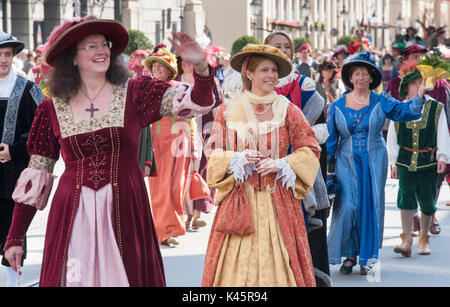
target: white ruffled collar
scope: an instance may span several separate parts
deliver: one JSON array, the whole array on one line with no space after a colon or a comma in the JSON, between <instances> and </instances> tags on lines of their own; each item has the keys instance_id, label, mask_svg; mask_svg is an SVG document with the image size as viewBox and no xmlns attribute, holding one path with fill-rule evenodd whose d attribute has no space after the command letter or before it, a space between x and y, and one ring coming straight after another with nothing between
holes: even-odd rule
<instances>
[{"instance_id":1,"label":"white ruffled collar","mask_svg":"<svg viewBox=\"0 0 450 307\"><path fill-rule=\"evenodd\" d=\"M285 119L288 107L290 103L288 99L281 95L277 95L274 91L270 94L263 97L259 97L259 102L271 103L274 116L272 120L262 122L258 121L254 112L252 105L257 102L251 102L248 96L253 97L254 93L250 95L243 93L231 99L225 101L226 108L224 114L227 127L231 129L236 130L239 138L245 141L246 145L250 141L257 135L262 135L267 134L285 125Z\"/></svg>"},{"instance_id":2,"label":"white ruffled collar","mask_svg":"<svg viewBox=\"0 0 450 307\"><path fill-rule=\"evenodd\" d=\"M5 78L0 79L0 97L10 97L12 91L14 87L15 83L17 79L17 75L14 72L12 68L11 68L8 74Z\"/></svg>"},{"instance_id":3,"label":"white ruffled collar","mask_svg":"<svg viewBox=\"0 0 450 307\"><path fill-rule=\"evenodd\" d=\"M292 70L290 74L287 76L280 79L279 78L279 82L276 87L278 88L282 88L286 85L291 83L297 79L299 75L295 70Z\"/></svg>"}]
</instances>

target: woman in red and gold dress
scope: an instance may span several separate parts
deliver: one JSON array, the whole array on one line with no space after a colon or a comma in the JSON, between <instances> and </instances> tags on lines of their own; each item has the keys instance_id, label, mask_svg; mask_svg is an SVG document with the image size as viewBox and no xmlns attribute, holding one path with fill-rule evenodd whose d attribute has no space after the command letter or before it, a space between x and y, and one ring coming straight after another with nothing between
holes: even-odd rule
<instances>
[{"instance_id":1,"label":"woman in red and gold dress","mask_svg":"<svg viewBox=\"0 0 450 307\"><path fill-rule=\"evenodd\" d=\"M241 73L245 92L221 105L215 120L207 152L208 159L207 181L210 186L217 189L216 202L219 206L213 223L206 256L202 284L204 286L316 286L315 278L301 202L311 190L318 172L320 149L313 131L303 113L286 98L274 91L280 77L286 76L291 72L292 64L286 55L277 48L267 45L248 45L231 59L231 66ZM286 156L290 144L293 152Z\"/></svg>"},{"instance_id":2,"label":"woman in red and gold dress","mask_svg":"<svg viewBox=\"0 0 450 307\"><path fill-rule=\"evenodd\" d=\"M178 55L196 64L195 84L187 95L184 88L176 88L148 77L130 80L126 67L119 64L118 57L127 46L129 38L126 29L119 23L113 20L103 20L88 16L67 21L51 33L45 53L46 62L54 68L48 83L54 98L44 100L38 107L27 145L31 158L29 166L22 173L13 195L16 204L11 227L5 248L6 258L17 272L25 233L38 209L42 210L46 206L53 183L53 169L61 150L65 155L65 170L59 180L49 213L41 272L40 286L166 286L162 259L156 237L147 194L138 160L138 150L141 130L165 115L187 117L208 112L213 105L212 90L214 76L207 64L205 52L187 34L175 33L173 44Z\"/></svg>"}]
</instances>

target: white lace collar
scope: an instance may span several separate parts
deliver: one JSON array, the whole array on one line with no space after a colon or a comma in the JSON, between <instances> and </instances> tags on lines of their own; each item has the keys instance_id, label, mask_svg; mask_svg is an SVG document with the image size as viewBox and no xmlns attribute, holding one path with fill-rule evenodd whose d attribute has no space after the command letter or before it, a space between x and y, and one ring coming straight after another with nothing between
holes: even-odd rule
<instances>
[{"instance_id":1,"label":"white lace collar","mask_svg":"<svg viewBox=\"0 0 450 307\"><path fill-rule=\"evenodd\" d=\"M270 121L259 122L256 118L251 103L246 95L243 93L230 100L225 100L226 108L224 115L227 127L231 129L236 130L239 138L247 142L257 135L262 135L267 134L285 125L285 119L288 107L290 103L288 99L281 95L273 95L274 99L272 105L272 111L274 115L273 119Z\"/></svg>"}]
</instances>

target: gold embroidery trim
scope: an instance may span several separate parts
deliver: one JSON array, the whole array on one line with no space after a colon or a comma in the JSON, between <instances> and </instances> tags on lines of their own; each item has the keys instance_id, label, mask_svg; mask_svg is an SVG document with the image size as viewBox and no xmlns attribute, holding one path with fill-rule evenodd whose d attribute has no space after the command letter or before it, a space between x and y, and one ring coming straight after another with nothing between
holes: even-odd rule
<instances>
[{"instance_id":1,"label":"gold embroidery trim","mask_svg":"<svg viewBox=\"0 0 450 307\"><path fill-rule=\"evenodd\" d=\"M440 115L443 107L443 104L439 102L438 103L438 104L436 108L435 119L435 126L436 132L438 131L438 127Z\"/></svg>"},{"instance_id":2,"label":"gold embroidery trim","mask_svg":"<svg viewBox=\"0 0 450 307\"><path fill-rule=\"evenodd\" d=\"M412 149L419 149L419 138L420 130L425 129L427 125L431 106L431 103L427 102L424 108L422 119L419 121L410 121L405 124L408 129L412 129ZM411 157L411 160L410 165L408 168L409 171L417 171L418 155L417 153L413 153ZM423 167L418 167L421 168L426 166L421 166Z\"/></svg>"},{"instance_id":3,"label":"gold embroidery trim","mask_svg":"<svg viewBox=\"0 0 450 307\"><path fill-rule=\"evenodd\" d=\"M162 99L160 111L161 116L172 116L173 105L173 101L175 96L177 92L177 88L175 87L169 87L164 94Z\"/></svg>"},{"instance_id":4,"label":"gold embroidery trim","mask_svg":"<svg viewBox=\"0 0 450 307\"><path fill-rule=\"evenodd\" d=\"M53 173L55 164L56 164L56 160L42 156L38 155L32 155L29 162L28 167L37 170L39 170L47 172L51 174Z\"/></svg>"},{"instance_id":5,"label":"gold embroidery trim","mask_svg":"<svg viewBox=\"0 0 450 307\"><path fill-rule=\"evenodd\" d=\"M53 101L60 128L62 138L66 138L78 134L88 133L97 130L116 126L119 127L124 127L124 117L126 101L126 97L128 85L128 80L126 82L118 86L114 86L112 97L108 114L78 121L74 121L71 109L70 104L65 102L58 98L54 98Z\"/></svg>"},{"instance_id":6,"label":"gold embroidery trim","mask_svg":"<svg viewBox=\"0 0 450 307\"><path fill-rule=\"evenodd\" d=\"M409 169L408 170L408 171L413 172L418 170L419 169L425 168L428 167L437 165L437 162L433 162L433 163L417 167L417 165L413 168L412 168L409 166L399 162L396 162L397 165L402 166Z\"/></svg>"}]
</instances>

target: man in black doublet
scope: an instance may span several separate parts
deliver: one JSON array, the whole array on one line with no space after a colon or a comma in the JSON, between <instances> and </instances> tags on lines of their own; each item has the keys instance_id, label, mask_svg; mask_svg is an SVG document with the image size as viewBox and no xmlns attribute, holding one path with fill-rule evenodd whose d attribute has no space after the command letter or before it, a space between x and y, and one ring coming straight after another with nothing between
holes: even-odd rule
<instances>
[{"instance_id":1,"label":"man in black doublet","mask_svg":"<svg viewBox=\"0 0 450 307\"><path fill-rule=\"evenodd\" d=\"M21 173L28 165L30 158L27 151L26 144L33 120L37 105L44 99L44 97L39 87L34 83L15 74L11 67L13 57L24 48L24 44L12 36L0 31L0 254L3 255L3 248L10 228L12 216L15 204L12 198L12 194L17 181ZM8 284L13 286L14 282L11 279L14 273L8 270ZM9 267L8 261L2 256L2 265ZM21 263L25 257L25 252Z\"/></svg>"}]
</instances>

